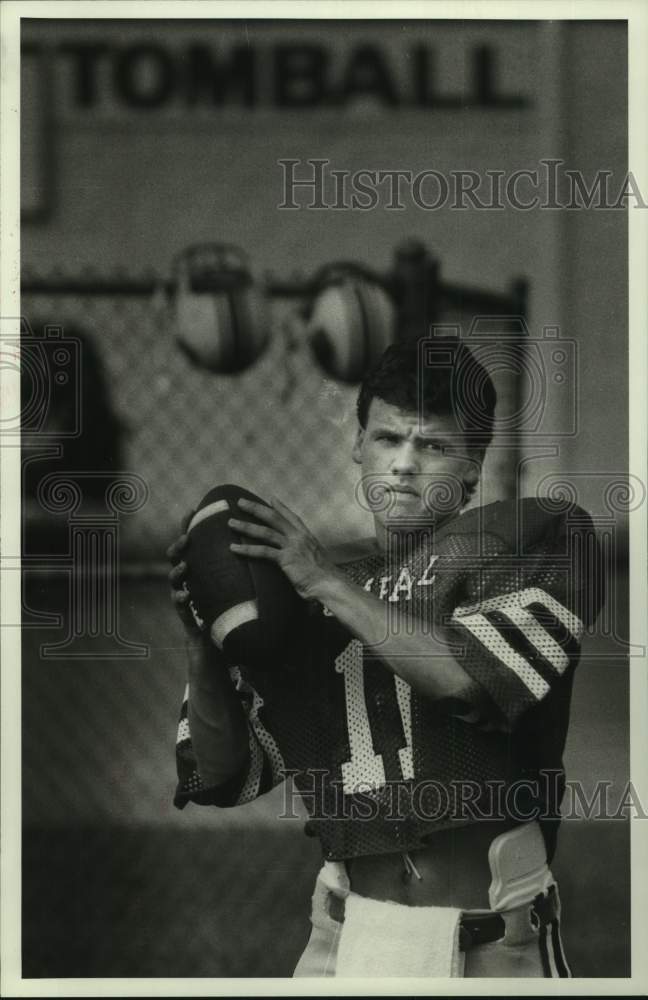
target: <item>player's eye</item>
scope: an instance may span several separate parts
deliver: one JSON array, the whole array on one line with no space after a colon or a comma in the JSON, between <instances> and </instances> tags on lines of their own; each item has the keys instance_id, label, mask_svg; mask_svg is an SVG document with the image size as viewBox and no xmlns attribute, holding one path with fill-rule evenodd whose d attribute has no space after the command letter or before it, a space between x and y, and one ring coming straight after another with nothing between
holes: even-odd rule
<instances>
[{"instance_id":1,"label":"player's eye","mask_svg":"<svg viewBox=\"0 0 648 1000\"><path fill-rule=\"evenodd\" d=\"M423 445L426 451L436 453L442 454L445 450L445 446L441 442L434 440L427 440Z\"/></svg>"},{"instance_id":2,"label":"player's eye","mask_svg":"<svg viewBox=\"0 0 648 1000\"><path fill-rule=\"evenodd\" d=\"M393 444L397 443L399 439L397 435L392 433L386 432L381 432L376 435L376 440L385 442Z\"/></svg>"}]
</instances>

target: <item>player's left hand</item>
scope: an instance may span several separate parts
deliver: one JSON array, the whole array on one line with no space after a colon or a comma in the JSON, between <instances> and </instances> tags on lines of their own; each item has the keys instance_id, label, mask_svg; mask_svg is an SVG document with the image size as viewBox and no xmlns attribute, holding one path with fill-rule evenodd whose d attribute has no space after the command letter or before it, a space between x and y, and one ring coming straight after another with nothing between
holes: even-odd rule
<instances>
[{"instance_id":1,"label":"player's left hand","mask_svg":"<svg viewBox=\"0 0 648 1000\"><path fill-rule=\"evenodd\" d=\"M269 506L240 498L238 502L241 509L256 517L262 524L257 524L231 517L228 522L233 529L254 541L242 543L231 543L230 547L233 552L247 557L268 559L275 562L283 571L302 598L317 598L321 588L327 579L338 574L335 566L328 560L322 547L300 518L277 498L271 498Z\"/></svg>"}]
</instances>

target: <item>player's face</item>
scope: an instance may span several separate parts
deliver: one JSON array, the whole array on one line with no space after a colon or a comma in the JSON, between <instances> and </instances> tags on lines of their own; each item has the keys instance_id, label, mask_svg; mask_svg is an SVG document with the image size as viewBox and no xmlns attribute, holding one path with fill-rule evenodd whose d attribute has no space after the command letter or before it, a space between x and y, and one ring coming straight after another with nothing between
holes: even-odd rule
<instances>
[{"instance_id":1,"label":"player's face","mask_svg":"<svg viewBox=\"0 0 648 1000\"><path fill-rule=\"evenodd\" d=\"M421 419L416 411L404 411L375 397L370 404L366 428L359 428L352 456L362 468L362 484L367 503L373 512L379 541L383 540L389 521L413 518L438 522L457 512L463 501L460 483L474 485L479 478L480 466L476 453L471 452L452 415L431 415Z\"/></svg>"}]
</instances>

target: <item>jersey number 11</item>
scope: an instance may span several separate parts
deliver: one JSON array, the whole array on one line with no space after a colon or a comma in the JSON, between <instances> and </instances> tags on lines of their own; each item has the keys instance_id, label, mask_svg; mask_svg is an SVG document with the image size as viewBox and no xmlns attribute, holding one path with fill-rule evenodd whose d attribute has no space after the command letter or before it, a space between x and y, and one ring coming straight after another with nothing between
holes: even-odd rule
<instances>
[{"instance_id":1,"label":"jersey number 11","mask_svg":"<svg viewBox=\"0 0 648 1000\"><path fill-rule=\"evenodd\" d=\"M335 671L343 674L348 735L351 754L351 759L342 763L343 791L347 794L379 788L386 784L386 777L382 755L375 752L365 696L363 654L363 644L354 638L335 659ZM403 780L414 779L412 743L411 688L401 677L395 676L395 691L406 744L397 751Z\"/></svg>"}]
</instances>

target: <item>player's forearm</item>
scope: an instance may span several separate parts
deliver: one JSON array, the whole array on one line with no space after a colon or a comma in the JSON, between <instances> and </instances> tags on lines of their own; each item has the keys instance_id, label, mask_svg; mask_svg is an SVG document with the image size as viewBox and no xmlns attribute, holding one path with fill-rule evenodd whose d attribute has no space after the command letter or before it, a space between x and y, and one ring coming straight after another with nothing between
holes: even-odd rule
<instances>
[{"instance_id":1,"label":"player's forearm","mask_svg":"<svg viewBox=\"0 0 648 1000\"><path fill-rule=\"evenodd\" d=\"M189 672L188 718L193 748L195 753L201 778L206 787L216 786L232 778L247 765L249 754L247 723L241 704L230 680L225 665L218 659L217 652L197 643L189 643L187 648Z\"/></svg>"},{"instance_id":2,"label":"player's forearm","mask_svg":"<svg viewBox=\"0 0 648 1000\"><path fill-rule=\"evenodd\" d=\"M347 627L393 671L420 693L433 699L450 698L473 702L479 698L480 691L470 676L448 651L447 647L415 618L406 616L402 611L348 581L340 574L331 574L324 579L318 589L317 597L341 623Z\"/></svg>"}]
</instances>

